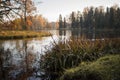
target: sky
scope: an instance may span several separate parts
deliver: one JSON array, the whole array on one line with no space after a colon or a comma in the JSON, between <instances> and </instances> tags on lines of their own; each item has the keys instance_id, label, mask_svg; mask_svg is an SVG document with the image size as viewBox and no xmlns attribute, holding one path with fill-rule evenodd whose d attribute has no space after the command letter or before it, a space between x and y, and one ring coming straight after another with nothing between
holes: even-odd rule
<instances>
[{"instance_id":1,"label":"sky","mask_svg":"<svg viewBox=\"0 0 120 80\"><path fill-rule=\"evenodd\" d=\"M53 21L57 21L59 17L59 16L61 13L63 17L64 17L68 15L73 11L78 11L82 12L85 7L88 7L92 6L97 7L101 6L108 7L115 5L113 4L118 4L120 7L120 0L35 0L35 2L37 9L37 13L41 14L42 16L48 19L48 21L52 22ZM38 3L41 2L43 3Z\"/></svg>"}]
</instances>

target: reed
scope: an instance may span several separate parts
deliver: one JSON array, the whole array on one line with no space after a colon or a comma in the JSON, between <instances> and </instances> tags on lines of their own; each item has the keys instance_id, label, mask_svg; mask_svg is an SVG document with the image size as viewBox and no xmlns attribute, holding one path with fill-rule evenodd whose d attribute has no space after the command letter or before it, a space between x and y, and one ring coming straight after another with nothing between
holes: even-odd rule
<instances>
[{"instance_id":1,"label":"reed","mask_svg":"<svg viewBox=\"0 0 120 80\"><path fill-rule=\"evenodd\" d=\"M49 75L46 77L51 77L52 79L53 80L57 79L56 78L56 77L60 77L66 69L72 68L78 66L81 62L86 61L88 62L96 60L101 57L107 54L116 54L120 53L120 41L119 39L115 39L109 40L110 39L101 40L97 40L93 41L86 39L74 39L67 41L63 42L59 42L57 45L54 41L53 45L54 47L53 46L52 50L47 51L46 54L42 55L40 60L41 66L40 64L41 69L45 72L45 75Z\"/></svg>"}]
</instances>

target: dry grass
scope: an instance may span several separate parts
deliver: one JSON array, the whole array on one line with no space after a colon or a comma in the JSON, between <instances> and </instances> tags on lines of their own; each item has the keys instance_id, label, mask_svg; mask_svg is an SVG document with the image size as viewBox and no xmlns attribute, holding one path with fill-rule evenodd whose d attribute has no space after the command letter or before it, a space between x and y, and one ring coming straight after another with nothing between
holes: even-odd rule
<instances>
[{"instance_id":1,"label":"dry grass","mask_svg":"<svg viewBox=\"0 0 120 80\"><path fill-rule=\"evenodd\" d=\"M51 34L46 32L42 32L28 31L0 31L0 38L1 40L8 39L16 39L29 38L37 37L50 36Z\"/></svg>"},{"instance_id":2,"label":"dry grass","mask_svg":"<svg viewBox=\"0 0 120 80\"><path fill-rule=\"evenodd\" d=\"M102 40L98 40L94 41L88 40L78 39L80 40L72 40L64 42L59 42L58 44L54 43L53 44L54 46L52 50L48 51L47 51L45 55L42 55L41 60L41 69L43 69L46 73L46 75L53 76L55 78L56 75L57 77L62 75L65 70L71 68L78 66L81 62L86 61L88 62L96 60L101 57L108 54L119 54L120 52L120 39L116 39L108 40L110 39Z\"/></svg>"}]
</instances>

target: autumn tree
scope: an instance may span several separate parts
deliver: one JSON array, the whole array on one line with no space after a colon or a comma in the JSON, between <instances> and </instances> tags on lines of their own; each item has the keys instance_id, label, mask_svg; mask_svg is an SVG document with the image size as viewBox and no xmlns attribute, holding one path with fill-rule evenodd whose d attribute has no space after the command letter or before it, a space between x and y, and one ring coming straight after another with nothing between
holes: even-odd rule
<instances>
[{"instance_id":1,"label":"autumn tree","mask_svg":"<svg viewBox=\"0 0 120 80\"><path fill-rule=\"evenodd\" d=\"M17 16L14 15L19 13L16 13L20 10L20 6L16 4L16 0L0 0L0 22L5 23L3 22L7 19L10 20L12 18Z\"/></svg>"},{"instance_id":2,"label":"autumn tree","mask_svg":"<svg viewBox=\"0 0 120 80\"><path fill-rule=\"evenodd\" d=\"M55 29L59 29L59 21L56 21L55 25Z\"/></svg>"},{"instance_id":3,"label":"autumn tree","mask_svg":"<svg viewBox=\"0 0 120 80\"><path fill-rule=\"evenodd\" d=\"M22 20L23 24L22 27L23 25L23 30L27 29L28 24L27 23L27 16L31 16L33 11L37 10L36 9L35 5L34 4L33 0L16 0L17 4L21 5L20 6L20 11L18 13L20 16Z\"/></svg>"},{"instance_id":4,"label":"autumn tree","mask_svg":"<svg viewBox=\"0 0 120 80\"><path fill-rule=\"evenodd\" d=\"M32 0L0 0L0 22L4 23L6 20L7 18L7 21L11 21L16 18L20 18L19 17L21 18L24 25L23 24L23 29L27 29L27 16L32 14L32 12L36 10L36 8Z\"/></svg>"}]
</instances>

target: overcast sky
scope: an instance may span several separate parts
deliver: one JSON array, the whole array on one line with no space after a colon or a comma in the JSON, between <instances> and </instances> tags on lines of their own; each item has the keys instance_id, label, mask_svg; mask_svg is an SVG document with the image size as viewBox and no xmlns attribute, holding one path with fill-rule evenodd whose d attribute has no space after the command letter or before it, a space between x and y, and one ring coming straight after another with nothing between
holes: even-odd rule
<instances>
[{"instance_id":1,"label":"overcast sky","mask_svg":"<svg viewBox=\"0 0 120 80\"><path fill-rule=\"evenodd\" d=\"M115 4L118 4L120 7L120 0L34 0L37 1L35 4L37 5L37 8L40 14L42 14L46 19L47 17L48 21L54 21L58 20L59 14L63 14L61 15L64 16L68 15L73 11L80 11L82 12L85 7L96 6L94 7L102 6L107 7L107 6L109 7ZM37 3L40 2L44 2L40 4L41 3Z\"/></svg>"}]
</instances>

